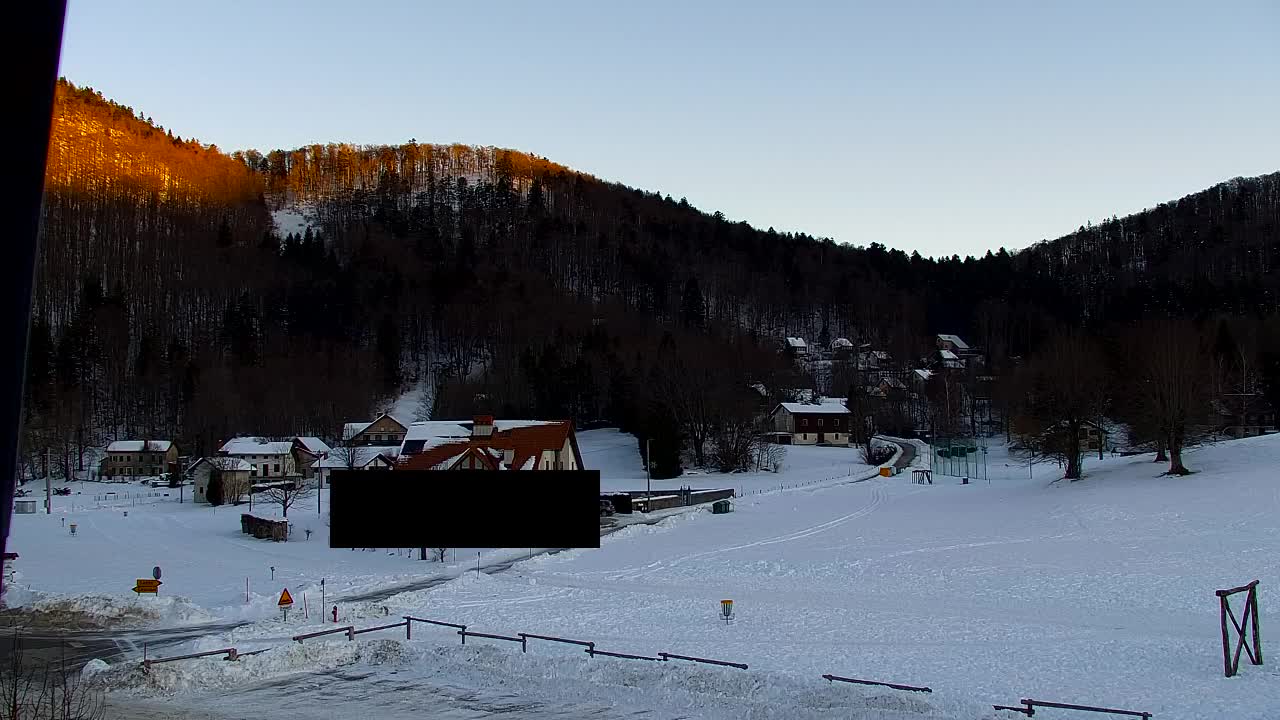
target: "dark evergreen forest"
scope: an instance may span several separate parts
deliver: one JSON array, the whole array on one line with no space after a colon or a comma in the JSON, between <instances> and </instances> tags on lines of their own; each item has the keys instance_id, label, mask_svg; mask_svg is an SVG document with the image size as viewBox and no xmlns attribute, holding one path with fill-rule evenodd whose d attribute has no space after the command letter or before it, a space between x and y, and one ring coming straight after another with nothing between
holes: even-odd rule
<instances>
[{"instance_id":1,"label":"dark evergreen forest","mask_svg":"<svg viewBox=\"0 0 1280 720\"><path fill-rule=\"evenodd\" d=\"M409 386L427 384L435 418L488 412L502 416L573 417L580 425L610 423L654 438L655 460L673 468L682 448L699 454L710 425L705 408L743 404L748 382L772 388L802 386L807 381L774 347L779 337L797 335L819 344L841 336L888 350L902 362L928 353L935 332L958 333L983 350L989 374L1012 379L1019 364L1067 334L1089 338L1111 360L1138 323L1153 316L1188 319L1214 340L1213 352L1259 377L1260 386L1280 389L1280 274L1280 174L1230 181L1135 215L1087 224L1073 234L1016 251L937 258L749 227L667 196L605 182L526 153L493 148L420 144L389 146L316 145L292 150L225 152L169 132L134 110L63 81L58 90L48 172L29 375L25 447L30 458L50 450L59 474L77 469L83 448L126 437L175 438L190 455L212 452L219 440L236 434L333 436L344 420L367 417ZM272 227L271 212L302 207L315 218L311 229L282 236ZM1108 361L1115 402L1124 405L1124 369Z\"/></svg>"}]
</instances>

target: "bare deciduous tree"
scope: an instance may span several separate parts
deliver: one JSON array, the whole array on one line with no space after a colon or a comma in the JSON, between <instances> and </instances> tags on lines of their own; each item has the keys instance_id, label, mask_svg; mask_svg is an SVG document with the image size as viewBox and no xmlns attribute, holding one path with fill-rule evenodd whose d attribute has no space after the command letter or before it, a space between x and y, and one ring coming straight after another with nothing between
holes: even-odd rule
<instances>
[{"instance_id":1,"label":"bare deciduous tree","mask_svg":"<svg viewBox=\"0 0 1280 720\"><path fill-rule=\"evenodd\" d=\"M266 503L279 505L282 511L282 515L287 518L289 509L299 501L314 496L315 486L308 484L300 484L289 481L277 481L271 483L259 493Z\"/></svg>"},{"instance_id":2,"label":"bare deciduous tree","mask_svg":"<svg viewBox=\"0 0 1280 720\"><path fill-rule=\"evenodd\" d=\"M1143 325L1136 337L1138 341L1133 351L1137 371L1135 379L1140 410L1146 424L1157 432L1159 446L1167 449L1169 466L1167 473L1173 475L1190 474L1182 459L1182 452L1194 433L1196 421L1203 417L1208 400L1209 376L1209 354L1205 336L1189 321L1164 320Z\"/></svg>"},{"instance_id":3,"label":"bare deciduous tree","mask_svg":"<svg viewBox=\"0 0 1280 720\"><path fill-rule=\"evenodd\" d=\"M343 469L352 470L362 468L372 452L369 448L357 445L341 445L331 449L329 456L340 464Z\"/></svg>"},{"instance_id":4,"label":"bare deciduous tree","mask_svg":"<svg viewBox=\"0 0 1280 720\"><path fill-rule=\"evenodd\" d=\"M250 489L248 480L242 472L231 472L238 469L243 461L239 458L228 456L214 456L209 458L211 466L211 483L216 481L220 483L222 502L237 505L242 504Z\"/></svg>"},{"instance_id":5,"label":"bare deciduous tree","mask_svg":"<svg viewBox=\"0 0 1280 720\"><path fill-rule=\"evenodd\" d=\"M59 658L41 662L28 657L20 637L15 630L10 655L0 667L0 720L101 720L106 717L102 693L84 681L65 655L65 648Z\"/></svg>"},{"instance_id":6,"label":"bare deciduous tree","mask_svg":"<svg viewBox=\"0 0 1280 720\"><path fill-rule=\"evenodd\" d=\"M1027 392L1022 401L1015 426L1021 444L1033 453L1056 458L1065 467L1064 478L1073 481L1081 478L1083 457L1082 430L1090 423L1096 422L1105 395L1098 390L1106 385L1106 370L1100 354L1094 342L1080 333L1072 331L1058 334L1028 363L1022 383Z\"/></svg>"}]
</instances>

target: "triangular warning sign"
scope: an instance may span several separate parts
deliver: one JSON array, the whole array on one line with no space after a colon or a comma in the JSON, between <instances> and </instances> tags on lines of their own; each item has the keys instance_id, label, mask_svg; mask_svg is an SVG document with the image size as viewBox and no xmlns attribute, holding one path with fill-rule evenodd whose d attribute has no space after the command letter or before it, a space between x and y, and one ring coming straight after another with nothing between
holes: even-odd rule
<instances>
[{"instance_id":1,"label":"triangular warning sign","mask_svg":"<svg viewBox=\"0 0 1280 720\"><path fill-rule=\"evenodd\" d=\"M292 598L289 592L286 587L283 591L278 602L278 606L288 606L293 604Z\"/></svg>"}]
</instances>

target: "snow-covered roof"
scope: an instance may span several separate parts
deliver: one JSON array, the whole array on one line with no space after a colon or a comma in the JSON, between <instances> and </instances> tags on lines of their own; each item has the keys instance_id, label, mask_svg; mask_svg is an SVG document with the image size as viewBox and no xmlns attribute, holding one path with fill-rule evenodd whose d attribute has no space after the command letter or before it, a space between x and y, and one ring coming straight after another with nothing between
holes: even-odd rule
<instances>
[{"instance_id":1,"label":"snow-covered roof","mask_svg":"<svg viewBox=\"0 0 1280 720\"><path fill-rule=\"evenodd\" d=\"M248 472L252 471L254 466L250 463L240 458L226 457L213 458L203 457L194 463L187 471L189 472L193 470L201 464L207 463L212 464L216 461L219 466L224 470L239 471L244 471Z\"/></svg>"},{"instance_id":2,"label":"snow-covered roof","mask_svg":"<svg viewBox=\"0 0 1280 720\"><path fill-rule=\"evenodd\" d=\"M404 442L419 441L437 438L460 437L469 437L471 433L470 426L470 421L424 421L411 423L408 427Z\"/></svg>"},{"instance_id":3,"label":"snow-covered roof","mask_svg":"<svg viewBox=\"0 0 1280 720\"><path fill-rule=\"evenodd\" d=\"M841 337L842 338L837 338L831 342L831 349L848 349L853 347L853 343L849 339Z\"/></svg>"},{"instance_id":4,"label":"snow-covered roof","mask_svg":"<svg viewBox=\"0 0 1280 720\"><path fill-rule=\"evenodd\" d=\"M349 449L341 449L331 452L327 457L319 459L311 465L316 468L327 469L345 469L352 465L362 468L375 461L379 456L389 460L394 460L399 454L401 446L355 446ZM346 455L349 451L353 455Z\"/></svg>"},{"instance_id":5,"label":"snow-covered roof","mask_svg":"<svg viewBox=\"0 0 1280 720\"><path fill-rule=\"evenodd\" d=\"M768 393L766 386L761 383L754 383L749 385L749 387L758 393L762 397L766 397Z\"/></svg>"},{"instance_id":6,"label":"snow-covered roof","mask_svg":"<svg viewBox=\"0 0 1280 720\"><path fill-rule=\"evenodd\" d=\"M924 380L927 380L932 377L933 374L931 370L925 369L915 369L913 372L919 377Z\"/></svg>"},{"instance_id":7,"label":"snow-covered roof","mask_svg":"<svg viewBox=\"0 0 1280 720\"><path fill-rule=\"evenodd\" d=\"M960 350L968 350L969 346L957 336L952 334L938 334L938 339L951 343L956 348Z\"/></svg>"},{"instance_id":8,"label":"snow-covered roof","mask_svg":"<svg viewBox=\"0 0 1280 720\"><path fill-rule=\"evenodd\" d=\"M847 404L847 398L843 397L822 397L819 401L823 404L834 404L843 406Z\"/></svg>"},{"instance_id":9,"label":"snow-covered roof","mask_svg":"<svg viewBox=\"0 0 1280 720\"><path fill-rule=\"evenodd\" d=\"M786 403L780 403L778 407L783 409L792 414L846 414L850 412L845 406L832 403L828 404L815 404L795 403L788 402Z\"/></svg>"},{"instance_id":10,"label":"snow-covered roof","mask_svg":"<svg viewBox=\"0 0 1280 720\"><path fill-rule=\"evenodd\" d=\"M784 339L789 347L800 349L805 349L807 346L804 339L796 337L788 337Z\"/></svg>"},{"instance_id":11,"label":"snow-covered roof","mask_svg":"<svg viewBox=\"0 0 1280 720\"><path fill-rule=\"evenodd\" d=\"M342 439L344 442L349 440L363 432L375 423L385 417L407 428L407 424L386 413L382 413L377 417L370 421L350 422L344 424Z\"/></svg>"},{"instance_id":12,"label":"snow-covered roof","mask_svg":"<svg viewBox=\"0 0 1280 720\"><path fill-rule=\"evenodd\" d=\"M166 440L127 440L125 441L117 441L110 443L106 449L107 452L143 452L146 445L145 452L168 452L173 442Z\"/></svg>"},{"instance_id":13,"label":"snow-covered roof","mask_svg":"<svg viewBox=\"0 0 1280 720\"><path fill-rule=\"evenodd\" d=\"M941 350L940 355L941 359L946 360L959 360L958 356L950 350Z\"/></svg>"},{"instance_id":14,"label":"snow-covered roof","mask_svg":"<svg viewBox=\"0 0 1280 720\"><path fill-rule=\"evenodd\" d=\"M293 445L291 441L268 441L257 438L236 438L227 442L220 448L220 452L229 455L288 455L292 450Z\"/></svg>"},{"instance_id":15,"label":"snow-covered roof","mask_svg":"<svg viewBox=\"0 0 1280 720\"><path fill-rule=\"evenodd\" d=\"M906 387L902 381L895 377L882 377L880 381L887 384L891 387L900 389Z\"/></svg>"},{"instance_id":16,"label":"snow-covered roof","mask_svg":"<svg viewBox=\"0 0 1280 720\"><path fill-rule=\"evenodd\" d=\"M299 436L296 439L304 448L313 453L317 454L331 451L330 446L321 439L314 437L305 437Z\"/></svg>"}]
</instances>

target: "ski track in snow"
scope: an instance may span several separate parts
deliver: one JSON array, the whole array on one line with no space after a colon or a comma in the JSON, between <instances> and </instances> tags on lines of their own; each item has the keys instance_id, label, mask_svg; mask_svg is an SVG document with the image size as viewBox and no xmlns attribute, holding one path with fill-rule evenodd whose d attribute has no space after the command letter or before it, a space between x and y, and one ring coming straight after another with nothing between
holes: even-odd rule
<instances>
[{"instance_id":1,"label":"ski track in snow","mask_svg":"<svg viewBox=\"0 0 1280 720\"><path fill-rule=\"evenodd\" d=\"M869 515L877 509L885 500L885 494L881 488L873 486L871 502L858 510L840 517L790 533L749 543L735 545L723 548L686 555L667 561L657 561L638 570L630 569L610 574L606 576L618 580L633 580L648 576L665 569L671 569L681 565L688 561L746 549L795 541L835 528L849 521Z\"/></svg>"}]
</instances>

